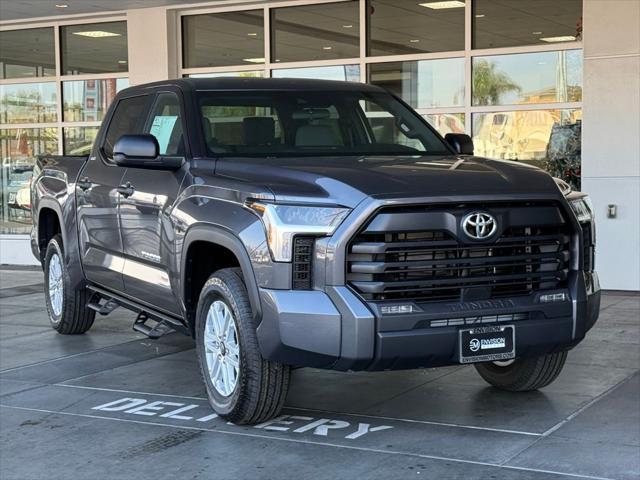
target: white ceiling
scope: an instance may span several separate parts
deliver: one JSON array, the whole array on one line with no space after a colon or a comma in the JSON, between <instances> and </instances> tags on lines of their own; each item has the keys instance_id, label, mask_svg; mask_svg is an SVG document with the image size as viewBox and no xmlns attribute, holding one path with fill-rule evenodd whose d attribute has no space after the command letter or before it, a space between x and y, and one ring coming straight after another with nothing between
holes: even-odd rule
<instances>
[{"instance_id":1,"label":"white ceiling","mask_svg":"<svg viewBox=\"0 0 640 480\"><path fill-rule=\"evenodd\" d=\"M240 0L233 2L226 0L189 0L185 1L175 0L0 0L0 21L16 21L42 17L53 17L58 16L120 11L130 9L144 8L160 6L175 6L185 4L210 3L243 3L248 0ZM67 4L68 8L56 8L55 4Z\"/></svg>"}]
</instances>

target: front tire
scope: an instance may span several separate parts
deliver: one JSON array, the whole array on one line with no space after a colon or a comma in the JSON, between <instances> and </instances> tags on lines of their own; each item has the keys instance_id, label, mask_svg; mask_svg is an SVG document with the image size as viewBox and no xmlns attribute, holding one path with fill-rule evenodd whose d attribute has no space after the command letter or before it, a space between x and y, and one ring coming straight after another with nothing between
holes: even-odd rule
<instances>
[{"instance_id":1,"label":"front tire","mask_svg":"<svg viewBox=\"0 0 640 480\"><path fill-rule=\"evenodd\" d=\"M216 413L226 420L238 424L254 424L264 422L278 415L284 403L288 389L290 374L290 366L263 359L258 346L256 331L247 292L240 270L236 268L218 270L206 282L201 292L196 313L196 349L201 372L207 391L209 402Z\"/></svg>"},{"instance_id":2,"label":"front tire","mask_svg":"<svg viewBox=\"0 0 640 480\"><path fill-rule=\"evenodd\" d=\"M86 288L72 288L72 282L66 265L62 239L60 235L56 235L49 241L44 259L45 295L47 309L51 325L58 333L67 335L82 334L89 330L93 325L96 312L86 307L90 294Z\"/></svg>"},{"instance_id":3,"label":"front tire","mask_svg":"<svg viewBox=\"0 0 640 480\"><path fill-rule=\"evenodd\" d=\"M568 352L564 351L537 357L516 359L511 362L495 362L474 364L475 368L483 379L493 386L508 391L528 391L540 389L552 383L563 369Z\"/></svg>"}]
</instances>

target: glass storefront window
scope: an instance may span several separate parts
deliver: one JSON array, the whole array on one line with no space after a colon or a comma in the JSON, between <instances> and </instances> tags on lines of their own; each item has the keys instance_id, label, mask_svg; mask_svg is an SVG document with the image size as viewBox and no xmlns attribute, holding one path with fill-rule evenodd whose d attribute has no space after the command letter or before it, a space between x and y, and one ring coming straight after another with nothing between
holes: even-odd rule
<instances>
[{"instance_id":1,"label":"glass storefront window","mask_svg":"<svg viewBox=\"0 0 640 480\"><path fill-rule=\"evenodd\" d=\"M107 22L102 23L62 26L60 27L61 71L63 75L123 72L128 71L127 29L126 22Z\"/></svg>"},{"instance_id":2,"label":"glass storefront window","mask_svg":"<svg viewBox=\"0 0 640 480\"><path fill-rule=\"evenodd\" d=\"M32 83L6 84L0 85L0 124L8 124L47 123L57 121L57 100L56 85L53 81L44 83Z\"/></svg>"},{"instance_id":3,"label":"glass storefront window","mask_svg":"<svg viewBox=\"0 0 640 480\"><path fill-rule=\"evenodd\" d=\"M486 0L473 0L472 4L473 12L472 21L473 48L489 48L553 43L582 40L582 8L583 0L548 0L522 1Z\"/></svg>"},{"instance_id":4,"label":"glass storefront window","mask_svg":"<svg viewBox=\"0 0 640 480\"><path fill-rule=\"evenodd\" d=\"M63 150L65 155L89 155L99 128L100 127L63 127Z\"/></svg>"},{"instance_id":5,"label":"glass storefront window","mask_svg":"<svg viewBox=\"0 0 640 480\"><path fill-rule=\"evenodd\" d=\"M557 110L539 110L478 113L473 114L473 137L476 155L492 158L520 161L538 166L576 186L579 181L581 150L581 127L582 111L578 109L559 109Z\"/></svg>"},{"instance_id":6,"label":"glass storefront window","mask_svg":"<svg viewBox=\"0 0 640 480\"><path fill-rule=\"evenodd\" d=\"M63 107L63 120L66 122L86 122L101 121L106 113L107 109L117 93L122 89L128 87L129 83L128 78L119 78L117 79L87 80L83 81L68 81L62 83Z\"/></svg>"},{"instance_id":7,"label":"glass storefront window","mask_svg":"<svg viewBox=\"0 0 640 480\"><path fill-rule=\"evenodd\" d=\"M563 51L473 57L473 80L472 89L473 105L505 105L562 102L578 102L582 100L582 50L567 50Z\"/></svg>"},{"instance_id":8,"label":"glass storefront window","mask_svg":"<svg viewBox=\"0 0 640 480\"><path fill-rule=\"evenodd\" d=\"M237 65L252 63L260 64L265 62L263 10L235 12L201 15L183 16L182 23L183 68L211 67Z\"/></svg>"},{"instance_id":9,"label":"glass storefront window","mask_svg":"<svg viewBox=\"0 0 640 480\"><path fill-rule=\"evenodd\" d=\"M419 61L383 63L369 64L369 83L384 87L400 97L415 108L451 107L464 105L464 58L443 59Z\"/></svg>"},{"instance_id":10,"label":"glass storefront window","mask_svg":"<svg viewBox=\"0 0 640 480\"><path fill-rule=\"evenodd\" d=\"M272 70L271 74L273 78L297 78L316 79L360 82L360 65L341 65L336 66L310 67L286 69L276 69Z\"/></svg>"},{"instance_id":11,"label":"glass storefront window","mask_svg":"<svg viewBox=\"0 0 640 480\"><path fill-rule=\"evenodd\" d=\"M0 31L0 79L55 76L55 61L54 30L50 27L5 31Z\"/></svg>"},{"instance_id":12,"label":"glass storefront window","mask_svg":"<svg viewBox=\"0 0 640 480\"><path fill-rule=\"evenodd\" d=\"M369 56L412 54L464 50L465 27L464 23L465 13L465 1L447 2L446 9L440 6L445 2L407 0L369 0L367 7L369 26L369 35L367 48Z\"/></svg>"},{"instance_id":13,"label":"glass storefront window","mask_svg":"<svg viewBox=\"0 0 640 480\"><path fill-rule=\"evenodd\" d=\"M424 114L423 116L429 123L432 126L437 130L440 135L444 136L448 133L465 133L465 114L461 113L445 113L441 114Z\"/></svg>"},{"instance_id":14,"label":"glass storefront window","mask_svg":"<svg viewBox=\"0 0 640 480\"><path fill-rule=\"evenodd\" d=\"M272 46L272 62L286 62L324 60L359 57L359 5L357 1L350 2L299 6L273 9L271 14Z\"/></svg>"},{"instance_id":15,"label":"glass storefront window","mask_svg":"<svg viewBox=\"0 0 640 480\"><path fill-rule=\"evenodd\" d=\"M258 70L256 71L246 71L224 72L217 72L205 73L191 74L185 76L191 78L218 78L225 77L248 78L260 78L264 77L264 70Z\"/></svg>"},{"instance_id":16,"label":"glass storefront window","mask_svg":"<svg viewBox=\"0 0 640 480\"><path fill-rule=\"evenodd\" d=\"M45 154L56 154L58 149L57 128L31 128L27 129L6 129L0 130L0 156L2 160L2 165L0 171L0 233L23 234L29 233L31 226L30 201L30 184L36 157Z\"/></svg>"}]
</instances>

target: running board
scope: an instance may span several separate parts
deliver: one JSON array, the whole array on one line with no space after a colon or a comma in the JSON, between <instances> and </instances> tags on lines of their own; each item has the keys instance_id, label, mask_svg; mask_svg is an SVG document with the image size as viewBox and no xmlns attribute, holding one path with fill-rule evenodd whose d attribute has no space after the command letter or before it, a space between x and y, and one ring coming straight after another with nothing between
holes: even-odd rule
<instances>
[{"instance_id":1,"label":"running board","mask_svg":"<svg viewBox=\"0 0 640 480\"><path fill-rule=\"evenodd\" d=\"M103 315L107 315L120 306L138 314L133 325L133 330L140 332L152 339L156 339L169 333L178 332L191 336L191 330L178 319L177 319L131 300L122 296L92 285L90 285L86 288L94 292L86 306Z\"/></svg>"},{"instance_id":2,"label":"running board","mask_svg":"<svg viewBox=\"0 0 640 480\"><path fill-rule=\"evenodd\" d=\"M113 298L105 299L100 293L94 292L91 297L88 303L87 302L87 307L95 311L99 314L105 316L111 313L120 306ZM103 303L102 300L106 300Z\"/></svg>"},{"instance_id":3,"label":"running board","mask_svg":"<svg viewBox=\"0 0 640 480\"><path fill-rule=\"evenodd\" d=\"M140 312L133 324L133 330L142 333L151 339L157 339L165 335L176 331L173 327L163 320L158 321L149 317L146 312ZM151 321L151 325L147 324Z\"/></svg>"}]
</instances>

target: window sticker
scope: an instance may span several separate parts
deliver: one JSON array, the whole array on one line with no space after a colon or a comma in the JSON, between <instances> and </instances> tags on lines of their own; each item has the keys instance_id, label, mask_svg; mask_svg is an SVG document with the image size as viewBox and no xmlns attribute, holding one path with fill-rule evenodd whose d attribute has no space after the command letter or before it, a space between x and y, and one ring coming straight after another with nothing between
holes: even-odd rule
<instances>
[{"instance_id":1,"label":"window sticker","mask_svg":"<svg viewBox=\"0 0 640 480\"><path fill-rule=\"evenodd\" d=\"M150 133L156 137L160 148L160 152L162 153L166 152L174 126L178 117L176 116L155 116L150 131Z\"/></svg>"}]
</instances>

